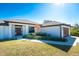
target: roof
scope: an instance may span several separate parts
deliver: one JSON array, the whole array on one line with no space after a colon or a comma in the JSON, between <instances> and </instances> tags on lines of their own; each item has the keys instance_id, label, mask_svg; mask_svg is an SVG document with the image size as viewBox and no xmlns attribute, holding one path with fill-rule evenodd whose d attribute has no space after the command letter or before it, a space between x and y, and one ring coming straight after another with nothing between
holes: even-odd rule
<instances>
[{"instance_id":1,"label":"roof","mask_svg":"<svg viewBox=\"0 0 79 59\"><path fill-rule=\"evenodd\" d=\"M62 25L69 26L71 25L67 24L55 21L47 21L49 22L44 22L42 25L42 27L46 27L53 26L58 26Z\"/></svg>"},{"instance_id":2,"label":"roof","mask_svg":"<svg viewBox=\"0 0 79 59\"><path fill-rule=\"evenodd\" d=\"M9 23L16 23L25 24L29 24L33 25L38 24L38 23L30 21L31 20L28 20L24 19L26 20L17 19L14 19L10 20L2 20L0 21L0 25L5 25Z\"/></svg>"},{"instance_id":3,"label":"roof","mask_svg":"<svg viewBox=\"0 0 79 59\"><path fill-rule=\"evenodd\" d=\"M4 21L2 20L0 20L0 23L4 23Z\"/></svg>"},{"instance_id":4,"label":"roof","mask_svg":"<svg viewBox=\"0 0 79 59\"><path fill-rule=\"evenodd\" d=\"M29 24L34 25L39 23L37 23L29 20L24 19L26 20L17 19L14 19L10 20L0 20L0 25L8 26L10 22L11 23L16 23L25 24ZM43 27L56 26L64 25L69 26L71 25L67 24L55 21L47 21L49 22L45 22L42 24L38 24L40 25Z\"/></svg>"},{"instance_id":5,"label":"roof","mask_svg":"<svg viewBox=\"0 0 79 59\"><path fill-rule=\"evenodd\" d=\"M4 26L8 26L10 24L8 22L1 20L0 21L0 25Z\"/></svg>"},{"instance_id":6,"label":"roof","mask_svg":"<svg viewBox=\"0 0 79 59\"><path fill-rule=\"evenodd\" d=\"M38 23L25 19L11 19L13 20L8 20L8 22L13 23L19 23L26 24L30 24L35 25L33 24L38 24ZM5 21L7 21L6 19Z\"/></svg>"}]
</instances>

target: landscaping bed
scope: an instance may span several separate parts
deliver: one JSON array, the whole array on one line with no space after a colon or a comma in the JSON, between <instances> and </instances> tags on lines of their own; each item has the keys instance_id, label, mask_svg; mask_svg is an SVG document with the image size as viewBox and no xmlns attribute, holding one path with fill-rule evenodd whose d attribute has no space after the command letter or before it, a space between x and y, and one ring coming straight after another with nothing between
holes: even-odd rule
<instances>
[{"instance_id":1,"label":"landscaping bed","mask_svg":"<svg viewBox=\"0 0 79 59\"><path fill-rule=\"evenodd\" d=\"M38 33L34 33L26 35L23 36L23 38L33 39L42 40L47 40L56 41L60 41L64 42L68 41L64 38L60 38L54 37L48 34L39 32Z\"/></svg>"}]
</instances>

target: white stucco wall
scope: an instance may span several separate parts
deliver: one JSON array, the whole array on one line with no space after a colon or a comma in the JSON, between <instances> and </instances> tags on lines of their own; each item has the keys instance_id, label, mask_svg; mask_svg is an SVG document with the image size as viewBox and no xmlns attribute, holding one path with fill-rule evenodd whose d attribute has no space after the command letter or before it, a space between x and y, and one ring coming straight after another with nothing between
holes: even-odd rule
<instances>
[{"instance_id":1,"label":"white stucco wall","mask_svg":"<svg viewBox=\"0 0 79 59\"><path fill-rule=\"evenodd\" d=\"M60 26L52 26L50 27L43 27L41 28L41 32L44 32L49 34L55 37L60 37Z\"/></svg>"},{"instance_id":2,"label":"white stucco wall","mask_svg":"<svg viewBox=\"0 0 79 59\"><path fill-rule=\"evenodd\" d=\"M9 27L7 26L0 26L0 39L9 38L10 36L9 31Z\"/></svg>"},{"instance_id":3,"label":"white stucco wall","mask_svg":"<svg viewBox=\"0 0 79 59\"><path fill-rule=\"evenodd\" d=\"M28 26L30 25L23 25L23 35L29 34L29 31Z\"/></svg>"},{"instance_id":4,"label":"white stucco wall","mask_svg":"<svg viewBox=\"0 0 79 59\"><path fill-rule=\"evenodd\" d=\"M34 26L32 25L25 24L13 23L9 23L9 26L0 26L0 39L11 38L15 38L15 25L22 25L22 34L24 35L29 34L29 27L27 26Z\"/></svg>"},{"instance_id":5,"label":"white stucco wall","mask_svg":"<svg viewBox=\"0 0 79 59\"><path fill-rule=\"evenodd\" d=\"M47 27L43 27L41 28L41 32L44 32L50 34L55 37L56 35L56 37L60 37L60 36L63 38L64 37L63 30L64 27L69 28L69 36L70 34L70 27L68 26L62 25L61 28L61 35L60 34L60 26L55 26Z\"/></svg>"},{"instance_id":6,"label":"white stucco wall","mask_svg":"<svg viewBox=\"0 0 79 59\"><path fill-rule=\"evenodd\" d=\"M0 26L0 39L4 38L3 37L3 26Z\"/></svg>"}]
</instances>

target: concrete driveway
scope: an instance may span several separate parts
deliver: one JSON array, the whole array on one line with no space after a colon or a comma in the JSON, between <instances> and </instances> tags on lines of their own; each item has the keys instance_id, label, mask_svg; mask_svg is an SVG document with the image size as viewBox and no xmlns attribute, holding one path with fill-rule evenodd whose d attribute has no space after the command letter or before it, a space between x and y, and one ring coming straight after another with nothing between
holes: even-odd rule
<instances>
[{"instance_id":1,"label":"concrete driveway","mask_svg":"<svg viewBox=\"0 0 79 59\"><path fill-rule=\"evenodd\" d=\"M71 36L75 38L74 46L78 44L79 42L79 37L73 36Z\"/></svg>"}]
</instances>

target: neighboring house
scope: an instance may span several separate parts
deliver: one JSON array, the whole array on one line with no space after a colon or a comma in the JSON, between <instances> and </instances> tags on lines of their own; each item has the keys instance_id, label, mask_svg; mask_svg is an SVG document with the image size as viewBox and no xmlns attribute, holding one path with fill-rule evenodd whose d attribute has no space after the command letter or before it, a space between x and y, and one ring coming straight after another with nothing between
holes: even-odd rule
<instances>
[{"instance_id":1,"label":"neighboring house","mask_svg":"<svg viewBox=\"0 0 79 59\"><path fill-rule=\"evenodd\" d=\"M25 35L36 32L42 32L47 33L55 37L59 37L62 38L68 36L70 36L70 25L58 22L54 21L44 22L42 25L28 20L24 21L26 20L3 20L5 21L0 21L0 39L11 38L15 38Z\"/></svg>"},{"instance_id":2,"label":"neighboring house","mask_svg":"<svg viewBox=\"0 0 79 59\"><path fill-rule=\"evenodd\" d=\"M26 20L8 20L6 21L5 19L4 21L0 21L0 39L11 38L16 38L27 34L40 31L41 30L36 30L40 27L37 25L41 25L39 24L28 20L24 21Z\"/></svg>"},{"instance_id":3,"label":"neighboring house","mask_svg":"<svg viewBox=\"0 0 79 59\"><path fill-rule=\"evenodd\" d=\"M49 34L54 37L63 38L69 36L70 36L70 27L72 27L68 24L61 23L56 21L45 21L42 25L41 32L44 32Z\"/></svg>"}]
</instances>

